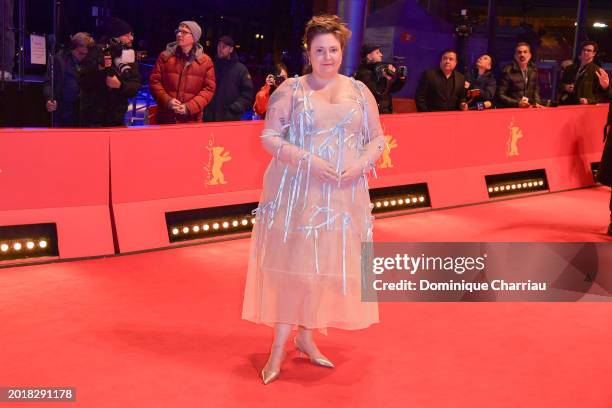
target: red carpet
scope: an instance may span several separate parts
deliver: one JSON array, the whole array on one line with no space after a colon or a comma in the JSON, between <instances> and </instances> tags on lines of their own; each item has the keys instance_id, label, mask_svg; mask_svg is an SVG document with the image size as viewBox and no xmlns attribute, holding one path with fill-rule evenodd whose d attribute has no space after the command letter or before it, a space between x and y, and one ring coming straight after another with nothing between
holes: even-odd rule
<instances>
[{"instance_id":1,"label":"red carpet","mask_svg":"<svg viewBox=\"0 0 612 408\"><path fill-rule=\"evenodd\" d=\"M612 406L612 306L608 303L381 303L380 310L381 323L365 330L352 332L333 330L317 339L320 347L336 364L336 370L314 367L294 353L289 354L278 382L263 386L258 374L266 359L272 329L240 320L248 239L103 259L0 269L0 386L72 386L77 388L77 403L0 403L0 407L277 407L281 406L392 407L563 407L608 408ZM594 188L379 220L375 223L378 241L611 241L603 233L607 224L609 189Z\"/></svg>"}]
</instances>

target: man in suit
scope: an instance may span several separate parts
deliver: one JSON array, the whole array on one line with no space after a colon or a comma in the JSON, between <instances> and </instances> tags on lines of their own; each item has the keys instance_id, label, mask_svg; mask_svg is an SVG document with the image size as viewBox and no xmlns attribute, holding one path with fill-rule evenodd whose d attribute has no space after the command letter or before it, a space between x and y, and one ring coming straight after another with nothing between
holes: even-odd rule
<instances>
[{"instance_id":1,"label":"man in suit","mask_svg":"<svg viewBox=\"0 0 612 408\"><path fill-rule=\"evenodd\" d=\"M430 69L426 71L422 74L418 84L415 96L417 109L420 112L463 110L467 110L466 95L466 83L464 75L455 71L457 63L457 54L455 50L444 50L441 56L439 67Z\"/></svg>"},{"instance_id":2,"label":"man in suit","mask_svg":"<svg viewBox=\"0 0 612 408\"><path fill-rule=\"evenodd\" d=\"M600 68L595 61L598 50L598 46L596 42L592 41L586 41L581 44L581 52L579 58L580 62L568 66L563 72L561 81L563 85L564 92L560 99L560 104L595 104L601 102L607 102L607 91L603 89L599 83L597 73Z\"/></svg>"}]
</instances>

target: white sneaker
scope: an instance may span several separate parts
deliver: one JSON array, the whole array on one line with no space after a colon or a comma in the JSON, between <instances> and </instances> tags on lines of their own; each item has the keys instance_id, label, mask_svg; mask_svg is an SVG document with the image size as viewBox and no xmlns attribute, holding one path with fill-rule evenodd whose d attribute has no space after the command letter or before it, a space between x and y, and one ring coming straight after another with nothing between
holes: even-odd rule
<instances>
[{"instance_id":1,"label":"white sneaker","mask_svg":"<svg viewBox=\"0 0 612 408\"><path fill-rule=\"evenodd\" d=\"M12 80L12 74L10 72L6 71L0 71L0 80Z\"/></svg>"}]
</instances>

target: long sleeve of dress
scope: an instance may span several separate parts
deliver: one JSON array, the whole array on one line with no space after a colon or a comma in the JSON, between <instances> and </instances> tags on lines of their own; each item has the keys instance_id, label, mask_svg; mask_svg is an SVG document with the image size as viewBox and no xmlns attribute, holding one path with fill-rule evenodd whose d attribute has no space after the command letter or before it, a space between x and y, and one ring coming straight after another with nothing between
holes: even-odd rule
<instances>
[{"instance_id":1,"label":"long sleeve of dress","mask_svg":"<svg viewBox=\"0 0 612 408\"><path fill-rule=\"evenodd\" d=\"M368 128L366 134L369 134L369 140L365 140L364 149L360 157L364 170L368 170L368 168L374 168L376 163L384 150L385 142L384 134L380 122L379 113L375 98L369 89L363 85L362 90L367 106L365 111L367 112L367 121L366 125Z\"/></svg>"},{"instance_id":2,"label":"long sleeve of dress","mask_svg":"<svg viewBox=\"0 0 612 408\"><path fill-rule=\"evenodd\" d=\"M292 85L296 80L292 79L286 81L270 95L262 139L263 148L278 160L286 164L297 166L299 162L307 157L309 153L290 142L284 137L288 131L289 125L291 118Z\"/></svg>"}]
</instances>

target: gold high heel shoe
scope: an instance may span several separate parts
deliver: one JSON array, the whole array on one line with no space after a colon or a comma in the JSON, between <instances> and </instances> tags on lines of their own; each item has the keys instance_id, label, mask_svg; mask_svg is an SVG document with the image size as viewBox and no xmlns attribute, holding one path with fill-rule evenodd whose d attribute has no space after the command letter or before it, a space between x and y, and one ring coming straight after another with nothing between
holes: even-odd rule
<instances>
[{"instance_id":1,"label":"gold high heel shoe","mask_svg":"<svg viewBox=\"0 0 612 408\"><path fill-rule=\"evenodd\" d=\"M261 372L262 379L264 384L266 385L278 379L280 375L280 370L278 371L266 372L264 367Z\"/></svg>"},{"instance_id":2,"label":"gold high heel shoe","mask_svg":"<svg viewBox=\"0 0 612 408\"><path fill-rule=\"evenodd\" d=\"M278 379L280 375L280 367L279 365L279 370L266 372L265 368L266 368L267 364L262 368L261 373L262 379L264 384L266 385ZM286 356L286 351L283 351L282 355L281 366Z\"/></svg>"},{"instance_id":3,"label":"gold high heel shoe","mask_svg":"<svg viewBox=\"0 0 612 408\"><path fill-rule=\"evenodd\" d=\"M298 337L294 338L294 344L297 350L302 354L303 354L308 357L310 361L312 364L327 368L335 368L334 364L328 359L324 356L316 358L313 358L300 347L297 342L297 338Z\"/></svg>"}]
</instances>

